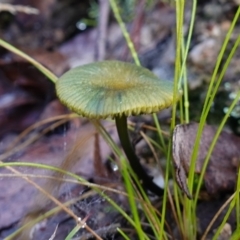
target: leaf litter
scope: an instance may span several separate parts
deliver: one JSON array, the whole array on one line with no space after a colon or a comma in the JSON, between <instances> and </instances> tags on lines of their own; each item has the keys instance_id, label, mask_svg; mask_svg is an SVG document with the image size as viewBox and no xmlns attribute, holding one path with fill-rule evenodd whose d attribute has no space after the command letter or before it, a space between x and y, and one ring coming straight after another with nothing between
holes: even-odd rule
<instances>
[{"instance_id":1,"label":"leaf litter","mask_svg":"<svg viewBox=\"0 0 240 240\"><path fill-rule=\"evenodd\" d=\"M58 77L71 66L94 61L96 42L98 36L97 29L90 27L85 31L81 31L75 27L75 23L82 17L86 17L86 10L89 6L89 1L52 1L14 0L13 3L28 5L41 11L38 15L32 16L17 12L14 16L8 15L3 11L0 16L0 22L1 26L0 37L7 40L32 56L54 72ZM68 113L66 109L60 105L53 92L52 87L45 78L29 64L18 58L10 55L0 48L0 110L0 136L1 140L0 151L4 152L21 132L31 125L42 119ZM73 119L56 130L55 127L26 147L8 157L6 161L24 161L44 163L56 166L63 166L95 182L103 184L113 182L121 186L118 175L108 170L105 165L98 162L99 160L105 163L107 156L111 153L110 149L99 140L100 148L94 135L86 142L85 155L76 165L72 162L69 166L66 155L71 152L71 156L77 163L80 149L75 148L82 133L92 128L89 124L81 120ZM132 29L129 23L130 32L137 46L141 61L146 66L152 69L162 78L172 79L174 70L174 38L172 31L175 20L175 14L172 7L164 3L158 3L146 14L138 5L139 17L135 18ZM204 3L197 18L198 27L195 34L196 42L190 51L192 68L189 68L189 79L192 85L197 86L203 81L214 66L214 61L206 65L204 61L205 48L212 39L219 45L214 48L208 48L210 56L216 56L217 50L221 44L223 31L215 31L229 25L229 15L235 7L235 1L224 1L223 12L214 11L214 20L209 21L211 9L219 9L219 5L214 1ZM209 163L209 167L204 177L205 187L210 195L218 199L200 203L197 215L199 219L201 229L205 229L209 222L223 202L217 195L233 191L236 178L236 170L239 163L238 156L229 152L222 156L220 150ZM0 187L0 209L3 214L0 218L1 233L0 238L6 236L19 226L17 224L29 210L29 206L34 207L36 191L30 184L22 180L2 175ZM96 194L71 206L82 219L90 213L89 224L102 236L110 231L114 236L116 227L119 223L118 215L104 203L102 198ZM39 225L34 233L37 239L46 239L52 236L57 224L61 223L57 230L55 239L62 239L68 232L72 230L76 223L62 212ZM194 137L196 133L196 127L190 127L177 128L177 137L188 141L185 145L178 142L180 154L177 158L176 163L181 182L185 182L189 166L189 162ZM110 21L107 42L107 58L130 60L130 56L118 25ZM36 182L45 187L63 202L85 193L87 188L79 185L58 184L54 186L53 181L36 178ZM239 58L234 58L234 65L228 73L225 81L236 80ZM38 169L23 168L18 169L27 174L52 176L50 172ZM222 133L221 142L226 150L226 140L232 144L235 140L234 135ZM46 128L54 125L47 124L34 130L22 140L23 142L34 134L39 134ZM198 157L196 173L201 171L204 155L204 151ZM212 139L214 131L211 126L206 126L205 135ZM43 212L54 204L48 204L47 199L43 198ZM210 140L204 138L206 143L202 147L205 151L209 146ZM1 174L10 174L9 170L1 169ZM213 214L206 214L207 209L214 209ZM203 21L201 14L209 16ZM226 169L224 178L219 175ZM118 201L120 196L113 196L114 200ZM3 104L8 99L8 106ZM223 22L218 23L223 16ZM120 203L126 203L124 198ZM116 132L112 131L113 137ZM188 143L189 149L185 147ZM60 191L56 193L59 187Z\"/></svg>"},{"instance_id":2,"label":"leaf litter","mask_svg":"<svg viewBox=\"0 0 240 240\"><path fill-rule=\"evenodd\" d=\"M229 194L234 193L236 186L240 161L240 151L239 147L240 141L239 137L223 130L219 137L209 160L203 180L204 183L204 187L200 193L200 199L197 206L198 230L200 237L208 227L212 220L228 198ZM192 198L192 196L189 192L187 184L187 177L189 172L191 159L198 127L198 123L190 123L188 124L181 124L176 126L173 133L173 145L172 149L173 161L175 169L175 175L177 183L183 192L190 198ZM205 125L202 134L195 167L195 174L200 175L210 146L218 128L210 125ZM218 239L229 239L233 229L235 228L236 220L236 212L232 210L227 220L226 231L223 230ZM225 207L216 219L210 229L210 232L207 239L212 239L214 233L225 217L227 210Z\"/></svg>"},{"instance_id":3,"label":"leaf litter","mask_svg":"<svg viewBox=\"0 0 240 240\"><path fill-rule=\"evenodd\" d=\"M237 173L240 162L240 151L239 146L240 142L240 138L223 130L218 139L210 158L204 177L204 184L207 192L211 195L217 195L221 193L233 192L236 186ZM190 197L187 185L187 177L190 167L190 163L195 141L198 125L197 123L192 123L188 124L182 124L175 127L173 135L173 158L176 174L176 179L181 189ZM218 128L209 125L205 125L202 134L197 158L196 160L195 173L200 174L210 146Z\"/></svg>"}]
</instances>

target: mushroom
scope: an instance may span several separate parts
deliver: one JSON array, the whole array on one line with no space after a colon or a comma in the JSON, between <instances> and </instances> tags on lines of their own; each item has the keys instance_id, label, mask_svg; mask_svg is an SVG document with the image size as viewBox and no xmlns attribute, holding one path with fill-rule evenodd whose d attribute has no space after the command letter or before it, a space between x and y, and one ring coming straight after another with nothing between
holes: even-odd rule
<instances>
[{"instance_id":1,"label":"mushroom","mask_svg":"<svg viewBox=\"0 0 240 240\"><path fill-rule=\"evenodd\" d=\"M129 161L132 168L145 187L157 195L162 195L163 190L153 182L153 178L148 175L140 163L129 138L127 127L127 117L131 115L147 114L155 112L168 107L173 103L174 98L173 89L173 83L169 81L163 81L157 78L152 72L145 68L128 63L119 61L102 61L80 66L70 70L60 77L56 84L56 92L61 102L74 112L91 119L104 119L110 117L115 119L117 130L122 147Z\"/></svg>"}]
</instances>

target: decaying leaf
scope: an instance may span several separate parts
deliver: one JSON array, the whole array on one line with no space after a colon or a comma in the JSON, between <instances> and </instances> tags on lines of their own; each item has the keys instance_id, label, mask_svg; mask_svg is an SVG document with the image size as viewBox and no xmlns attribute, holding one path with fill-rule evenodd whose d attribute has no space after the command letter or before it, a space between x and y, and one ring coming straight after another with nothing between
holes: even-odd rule
<instances>
[{"instance_id":1,"label":"decaying leaf","mask_svg":"<svg viewBox=\"0 0 240 240\"><path fill-rule=\"evenodd\" d=\"M0 57L0 139L9 132L20 132L36 122L41 117L41 113L46 111L50 102L55 99L54 85L41 73L29 63L19 57L9 53ZM52 71L57 75L61 75L67 68L66 61L64 57L58 52L49 53L42 50L38 49L27 52L34 58ZM63 114L67 112L66 108L62 107L60 103L56 103L55 108L50 111L51 115ZM57 64L54 68L53 63Z\"/></svg>"},{"instance_id":2,"label":"decaying leaf","mask_svg":"<svg viewBox=\"0 0 240 240\"><path fill-rule=\"evenodd\" d=\"M207 192L211 195L224 192L229 192L233 191L236 183L238 166L240 162L240 138L230 133L223 131L220 135L211 156L204 177L204 181ZM191 198L186 181L190 166L191 157L195 142L196 135L198 127L198 123L192 123L188 124L176 125L173 135L173 159L175 167L176 179L180 187L189 198ZM216 133L216 128L207 124L204 128L201 138L195 169L195 173L200 174L211 143Z\"/></svg>"},{"instance_id":3,"label":"decaying leaf","mask_svg":"<svg viewBox=\"0 0 240 240\"><path fill-rule=\"evenodd\" d=\"M28 162L46 164L59 167L67 171L71 171L78 174L86 179L90 179L96 183L115 183L112 175L104 178L98 174L99 169L95 169L94 160L94 138L95 128L88 122L77 127L72 123L71 127L63 134L53 134L42 138L28 147L7 159L9 161ZM37 206L43 210L48 207L49 199L40 194L33 186L20 177L7 177L7 174L13 174L8 169L0 168L0 209L1 213L0 220L0 239L4 239L9 233L6 229L11 228L17 222L23 219L24 216ZM67 201L72 197L79 197L79 193L83 191L82 185L76 190L76 196L73 195L74 185L68 184L63 184L59 181L45 179L44 176L51 176L63 178L62 174L53 173L42 169L26 167L15 168L24 174L30 174L35 182L43 187L47 191L54 195L63 196L63 201ZM111 152L110 148L104 140L100 137L99 146L101 150L102 164L101 168L105 167L104 163ZM116 131L107 121L104 125L109 131L114 140L118 142ZM50 227L51 236L56 226L56 219ZM43 177L36 177L39 175ZM116 177L116 184L118 182Z\"/></svg>"}]
</instances>

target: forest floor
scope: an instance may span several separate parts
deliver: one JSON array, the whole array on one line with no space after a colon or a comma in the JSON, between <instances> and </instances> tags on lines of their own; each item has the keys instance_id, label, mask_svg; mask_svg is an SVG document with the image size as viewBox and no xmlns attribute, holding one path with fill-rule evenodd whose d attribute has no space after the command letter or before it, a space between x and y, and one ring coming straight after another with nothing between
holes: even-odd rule
<instances>
[{"instance_id":1,"label":"forest floor","mask_svg":"<svg viewBox=\"0 0 240 240\"><path fill-rule=\"evenodd\" d=\"M94 183L113 187L119 190L123 189L120 173L115 172L108 158L112 151L101 137L97 142L94 128L87 119L69 117L59 118L57 116L69 114L69 110L58 101L53 84L27 61L0 47L0 160L4 162L28 162L48 164L70 170L84 177ZM70 68L103 59L115 59L125 61L133 61L119 26L103 0L99 6L95 1L59 0L10 0L0 5L0 38L6 41L31 56L53 72L56 76L60 76ZM239 1L211 0L213 1L199 1L191 46L187 62L189 87L190 117L191 121L198 121L206 91L216 62L217 57L237 8ZM153 71L159 78L174 81L175 43L175 11L172 5L158 1L146 7L145 0L140 0L135 5L127 4L132 1L122 1L122 14L143 66ZM38 168L14 167L17 172L10 168L0 168L0 239L3 239L19 227L24 216L36 207L36 202L43 208L49 210L53 205L41 197L37 189L25 177L42 186L48 186L48 190L63 202L89 193L89 187L72 184L56 184L53 188L46 177L51 175L50 171ZM91 194L74 204L71 208L82 219L88 216L87 224L105 239L121 239L115 227L130 228L118 212L110 207L106 201L98 195ZM217 153L213 161L213 172L219 171L223 178L222 182L211 185L212 175L205 179L206 189L202 193L197 212L199 223L199 237L203 233L212 218L233 190L232 185L236 184L235 179L228 179L229 174L234 176L238 163L234 162L230 167L228 162L223 164L225 170L215 167L214 162L219 160ZM227 70L207 120L208 124L217 126L240 86L240 50L239 47ZM34 229L34 240L49 240L58 225L55 239L61 240L75 227L75 221L66 214L61 212L42 222ZM226 124L227 135L222 136L222 140L237 146L240 133L240 110L236 108ZM145 142L141 141L135 148L146 166L151 170L152 155ZM169 108L157 115L164 129L168 131L171 112ZM226 233L221 239L228 239L236 225L236 216L233 212L229 218ZM111 197L128 212L128 201L117 194L111 193ZM114 140L118 142L117 132L110 121L103 122ZM153 124L150 116L130 118L135 123ZM187 4L185 13L186 33L190 19L191 6ZM239 158L240 153L238 149L233 154L222 156L229 161L235 157ZM90 239L91 235L83 230L76 239ZM224 215L224 211L212 228L209 239ZM193 142L194 134L186 135L184 141ZM172 231L175 239L179 239L178 230L173 226ZM211 137L212 127L206 134L206 145ZM218 186L226 185L228 180L232 184L224 190ZM231 36L230 42L234 43L239 34ZM238 19L235 33L240 32L240 23ZM129 229L129 235L132 240L137 238ZM84 136L93 134L85 143ZM225 149L225 144L216 146L220 149ZM163 153L158 152L159 157L164 161ZM24 6L26 8L17 8L15 4ZM53 118L49 123L42 121ZM196 130L196 126L191 125L191 129ZM34 125L28 132L24 131ZM166 218L171 220L171 214Z\"/></svg>"}]
</instances>

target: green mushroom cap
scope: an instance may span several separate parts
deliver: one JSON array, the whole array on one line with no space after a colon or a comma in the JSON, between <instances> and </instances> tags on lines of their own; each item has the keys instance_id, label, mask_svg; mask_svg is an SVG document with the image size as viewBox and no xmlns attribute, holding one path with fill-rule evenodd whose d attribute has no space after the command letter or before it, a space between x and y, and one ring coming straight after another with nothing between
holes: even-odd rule
<instances>
[{"instance_id":1,"label":"green mushroom cap","mask_svg":"<svg viewBox=\"0 0 240 240\"><path fill-rule=\"evenodd\" d=\"M85 117L99 119L110 117L113 118L117 117L135 115L152 113L168 107L173 103L173 83L169 81L162 81L149 70L132 64L118 61L102 61L80 66L70 70L58 79L56 86L57 94L61 102L73 111ZM180 96L180 92L176 99Z\"/></svg>"}]
</instances>

